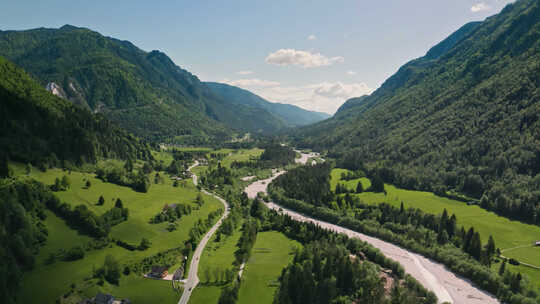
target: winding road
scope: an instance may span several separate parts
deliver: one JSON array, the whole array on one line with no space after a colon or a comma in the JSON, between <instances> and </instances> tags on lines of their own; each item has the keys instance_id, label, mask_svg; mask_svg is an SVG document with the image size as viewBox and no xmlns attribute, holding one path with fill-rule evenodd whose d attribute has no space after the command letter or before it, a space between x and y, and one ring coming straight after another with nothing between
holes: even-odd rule
<instances>
[{"instance_id":1,"label":"winding road","mask_svg":"<svg viewBox=\"0 0 540 304\"><path fill-rule=\"evenodd\" d=\"M500 303L494 296L473 286L471 282L454 274L443 265L433 261L423 256L409 251L398 246L358 232L306 216L297 212L284 208L272 202L265 203L270 208L288 215L293 219L304 222L311 222L329 230L345 234L350 237L354 237L366 242L379 249L386 256L400 263L404 268L406 272L412 276L428 289L435 293L440 303L444 302L462 304L490 304ZM249 185L244 189L249 198L255 198L258 192L266 193L268 185L271 181L286 171L280 171L275 173L272 177L264 180L259 180ZM305 163L311 157L303 152L301 157L296 162Z\"/></svg>"},{"instance_id":2,"label":"winding road","mask_svg":"<svg viewBox=\"0 0 540 304\"><path fill-rule=\"evenodd\" d=\"M191 295L191 294L198 284L199 280L197 273L198 271L198 267L201 255L207 243L211 237L217 230L220 226L225 218L229 215L229 205L225 200L218 196L214 194L210 193L203 189L200 191L207 195L211 195L220 201L225 207L225 211L221 217L212 227L205 235L200 241L194 252L190 265L188 276L185 281L183 293L178 303L179 304L187 304ZM195 161L193 165L188 168L189 173L195 167L199 165L199 161ZM193 182L196 186L198 182L196 175L192 173Z\"/></svg>"}]
</instances>

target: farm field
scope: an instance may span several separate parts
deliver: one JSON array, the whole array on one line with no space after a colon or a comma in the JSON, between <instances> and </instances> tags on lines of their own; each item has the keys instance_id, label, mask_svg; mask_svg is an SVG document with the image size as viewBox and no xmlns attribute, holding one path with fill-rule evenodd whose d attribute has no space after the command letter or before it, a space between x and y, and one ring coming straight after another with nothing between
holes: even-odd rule
<instances>
[{"instance_id":1,"label":"farm field","mask_svg":"<svg viewBox=\"0 0 540 304\"><path fill-rule=\"evenodd\" d=\"M405 208L412 207L421 209L425 212L435 214L441 214L446 207L449 214L455 214L458 220L458 226L464 225L466 229L472 226L481 234L483 242L487 242L489 235L493 236L497 247L501 249L504 256L535 265L540 266L540 247L532 247L533 241L540 239L540 227L509 219L483 209L476 205L468 205L462 202L438 196L430 192L417 191L401 189L389 184L385 184L387 195L380 193L365 192L360 194L353 194L366 203L377 203L386 202L398 208L403 201ZM540 286L540 269L533 269L522 265L518 267L514 266L510 269L518 269L528 275L536 286ZM342 182L350 189L356 189L357 182L362 182L364 190L370 187L370 181L366 177ZM344 169L333 169L331 175L331 186L334 190L342 172L348 172ZM526 246L508 251L504 250L519 246Z\"/></svg>"},{"instance_id":2,"label":"farm field","mask_svg":"<svg viewBox=\"0 0 540 304\"><path fill-rule=\"evenodd\" d=\"M251 149L243 149L237 150L225 149L214 151L217 153L231 153L231 154L225 157L222 161L222 165L225 166L230 167L231 163L234 161L247 161L255 157L255 158L260 156L264 151L263 149L255 148Z\"/></svg>"},{"instance_id":3,"label":"farm field","mask_svg":"<svg viewBox=\"0 0 540 304\"><path fill-rule=\"evenodd\" d=\"M289 264L293 257L292 253L302 245L295 241L289 239L279 232L270 231L268 232L262 232L257 234L257 239L253 248L251 256L246 266L246 269L243 275L237 303L244 304L253 303L272 304L274 295L276 289L279 284L277 280L283 268Z\"/></svg>"},{"instance_id":4,"label":"farm field","mask_svg":"<svg viewBox=\"0 0 540 304\"><path fill-rule=\"evenodd\" d=\"M144 251L130 251L115 245L110 245L103 249L87 251L83 259L70 262L58 261L47 266L44 261L50 254L61 249L67 249L89 242L92 238L81 235L67 226L63 220L57 217L51 212L47 212L48 217L45 222L49 232L49 241L40 251L37 268L25 274L20 294L23 303L35 303L37 298L42 302L53 302L60 295L68 290L70 284L80 282L84 279L92 276L92 270L102 265L106 255L111 254L123 265L171 248L183 246L183 242L189 238L189 231L199 219L206 219L209 213L223 207L221 203L211 196L202 195L206 203L198 210L194 210L190 215L182 217L178 222L178 229L171 232L166 231L167 223L149 224L149 219L160 212L165 204L182 202L196 206L193 202L199 191L190 183L184 188L171 186L172 182L165 177L163 184L152 184L148 193L137 193L130 188L102 182L91 174L74 171L70 174L59 169L53 169L43 172L33 169L29 176L47 184L52 184L57 177L68 176L72 186L66 191L54 193L63 201L71 205L84 204L98 215L112 208L117 197L121 199L124 206L129 209L129 219L111 228L110 236L134 244L139 244L143 236L152 242L151 248ZM142 293L154 291L155 282L151 282L147 285L142 283L150 280L141 279L138 286L134 291ZM106 201L104 206L96 206L99 195L103 195ZM91 182L91 187L85 190L86 179ZM55 280L43 280L44 277L51 277ZM119 285L120 291L125 291L124 286Z\"/></svg>"},{"instance_id":5,"label":"farm field","mask_svg":"<svg viewBox=\"0 0 540 304\"><path fill-rule=\"evenodd\" d=\"M235 259L234 252L238 249L236 245L241 236L241 223L239 223L238 227L233 234L220 242L215 242L216 233L208 243L202 255L198 273L199 278L201 282L194 291L189 302L191 304L207 304L217 303L223 286L219 285L206 284L205 271L207 268L212 274L212 269L219 268L221 269L234 268L236 273L238 271L238 267L232 266Z\"/></svg>"}]
</instances>

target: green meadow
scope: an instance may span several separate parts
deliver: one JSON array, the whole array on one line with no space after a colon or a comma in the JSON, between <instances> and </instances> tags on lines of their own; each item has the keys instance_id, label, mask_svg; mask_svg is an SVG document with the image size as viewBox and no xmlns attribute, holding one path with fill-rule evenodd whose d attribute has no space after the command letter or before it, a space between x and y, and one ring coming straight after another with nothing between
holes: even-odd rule
<instances>
[{"instance_id":1,"label":"green meadow","mask_svg":"<svg viewBox=\"0 0 540 304\"><path fill-rule=\"evenodd\" d=\"M41 249L37 259L38 264L34 270L25 274L20 296L23 303L35 303L38 298L41 303L52 303L58 297L67 291L72 283L76 284L92 276L93 269L100 267L109 253L119 260L121 265L139 261L143 258L168 249L180 247L189 238L188 233L199 219L206 219L209 213L224 206L213 197L204 195L205 204L198 210L194 210L190 215L182 217L178 222L177 230L170 232L166 230L168 223L150 224L149 220L163 209L163 205L181 202L197 207L193 202L199 192L191 182L185 187L173 187L171 182L163 172L159 173L164 177L162 184L152 184L148 193L138 193L130 188L102 182L91 174L73 171L70 173L56 168L43 172L33 169L29 176L46 184L53 184L55 179L67 175L71 182L70 190L55 193L62 201L74 206L82 203L99 215L113 207L115 201L118 197L129 210L129 219L113 227L109 236L137 245L143 237L151 240L152 246L144 251L130 251L112 244L103 249L87 251L83 259L70 262L58 261L47 266L44 262L48 255L61 249L67 249L89 242L92 238L78 234L67 226L63 220L57 217L51 212L47 212L48 216L45 223L49 232L47 244ZM123 285L124 280L120 281L120 286L114 288L128 296L132 295L135 299L140 294L154 292L154 286L161 284L140 277L140 283L137 277L128 277L125 284L139 286L133 289ZM96 204L100 195L104 196L106 202L103 207ZM15 172L20 172L22 165L14 163ZM92 186L87 190L84 185L88 179ZM53 278L47 281L42 278Z\"/></svg>"},{"instance_id":2,"label":"green meadow","mask_svg":"<svg viewBox=\"0 0 540 304\"><path fill-rule=\"evenodd\" d=\"M203 252L199 266L198 275L201 282L196 288L192 294L189 303L192 304L218 303L219 298L223 286L219 285L215 285L211 282L205 282L205 270L209 269L212 273L212 269L219 268L221 269L234 268L238 271L238 267L232 265L235 260L234 253L238 248L236 246L241 236L241 223L232 235L225 238L222 237L221 242L216 242L216 234L214 234L211 240L207 244Z\"/></svg>"},{"instance_id":3,"label":"green meadow","mask_svg":"<svg viewBox=\"0 0 540 304\"><path fill-rule=\"evenodd\" d=\"M300 248L301 244L293 240L291 240L281 233L273 231L258 233L256 242L252 250L252 253L242 277L242 281L239 293L238 303L241 304L261 303L262 304L266 303L270 304L273 302L274 294L279 284L278 279L281 273L282 269L288 265L292 259L296 248Z\"/></svg>"},{"instance_id":4,"label":"green meadow","mask_svg":"<svg viewBox=\"0 0 540 304\"><path fill-rule=\"evenodd\" d=\"M230 153L230 155L226 156L222 161L222 165L225 166L230 167L231 163L234 161L247 161L253 158L258 158L264 151L263 149L255 148L251 149L244 149L236 150L224 149L215 151L213 152L226 153Z\"/></svg>"},{"instance_id":5,"label":"green meadow","mask_svg":"<svg viewBox=\"0 0 540 304\"><path fill-rule=\"evenodd\" d=\"M494 239L497 247L503 251L502 255L527 263L540 266L540 247L532 247L533 242L540 239L540 227L509 219L483 209L476 205L468 205L462 202L438 196L430 192L417 191L401 189L389 184L385 184L387 195L380 193L365 192L360 194L353 194L366 203L378 203L385 202L397 207L403 202L405 208L411 207L421 209L425 212L435 214L441 214L445 208L451 214L455 214L458 220L458 226L462 225L467 229L472 226L480 233L483 241L486 242L491 234ZM331 186L334 191L338 182L343 183L350 189L356 189L357 183L361 182L364 189L369 188L370 182L368 178L363 178L347 181L339 181L341 173L348 171L344 169L333 169L331 175ZM527 274L536 286L540 283L540 269L535 269L521 265L522 266L512 268ZM520 246L516 249L510 249Z\"/></svg>"}]
</instances>

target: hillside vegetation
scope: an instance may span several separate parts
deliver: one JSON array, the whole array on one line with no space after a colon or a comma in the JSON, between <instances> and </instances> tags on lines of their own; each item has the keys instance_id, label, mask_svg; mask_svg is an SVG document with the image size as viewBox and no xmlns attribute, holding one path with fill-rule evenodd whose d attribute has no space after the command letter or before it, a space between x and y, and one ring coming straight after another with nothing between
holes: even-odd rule
<instances>
[{"instance_id":1,"label":"hillside vegetation","mask_svg":"<svg viewBox=\"0 0 540 304\"><path fill-rule=\"evenodd\" d=\"M283 127L283 122L261 107L248 106L230 103L217 95L195 76L174 64L167 55L159 51L145 52L129 42L107 37L88 29L67 25L57 29L48 29L42 28L24 31L0 31L0 54L14 62L36 77L42 86L57 87L57 94L93 111L102 113L136 135L149 140L202 144L207 144L217 140L222 141L243 132L265 133L277 130Z\"/></svg>"},{"instance_id":2,"label":"hillside vegetation","mask_svg":"<svg viewBox=\"0 0 540 304\"><path fill-rule=\"evenodd\" d=\"M22 70L0 56L0 150L1 162L5 165L7 158L44 167L45 164L56 166L65 165L65 161L76 163L89 162L94 162L100 157L142 159L147 159L151 157L148 147L144 144L118 127L102 116L93 114L49 93Z\"/></svg>"},{"instance_id":3,"label":"hillside vegetation","mask_svg":"<svg viewBox=\"0 0 540 304\"><path fill-rule=\"evenodd\" d=\"M468 24L434 47L424 56L404 65L378 89L372 95L347 102L333 118L301 130L297 139L300 144L322 150L329 150L330 155L341 159L340 166L355 170L360 168L375 170L386 182L410 189L419 189L444 194L461 193L480 202L481 206L507 216L533 223L540 224L540 102L540 6L537 0L521 0L509 5L498 14L479 23Z\"/></svg>"}]
</instances>

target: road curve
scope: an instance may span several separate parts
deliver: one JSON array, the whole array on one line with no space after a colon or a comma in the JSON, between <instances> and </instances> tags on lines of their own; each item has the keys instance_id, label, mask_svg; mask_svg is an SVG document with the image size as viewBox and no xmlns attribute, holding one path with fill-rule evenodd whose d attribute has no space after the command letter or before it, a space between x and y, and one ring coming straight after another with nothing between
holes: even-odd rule
<instances>
[{"instance_id":1,"label":"road curve","mask_svg":"<svg viewBox=\"0 0 540 304\"><path fill-rule=\"evenodd\" d=\"M220 226L225 218L229 215L229 205L225 200L218 196L214 194L210 193L203 189L204 190L200 190L205 194L210 195L214 197L220 201L225 207L224 213L221 217L212 227L205 235L200 241L194 252L190 265L188 276L184 285L184 290L178 304L187 304L191 295L191 294L198 284L199 280L197 273L198 271L198 267L201 255L207 243L211 237ZM191 169L199 165L199 161L195 161L195 163L187 169L191 172ZM194 185L197 185L197 177L194 173L192 176Z\"/></svg>"},{"instance_id":2,"label":"road curve","mask_svg":"<svg viewBox=\"0 0 540 304\"><path fill-rule=\"evenodd\" d=\"M406 271L428 289L435 293L440 303L446 302L460 304L492 304L500 303L497 299L488 293L477 288L468 280L455 275L443 265L433 261L423 256L409 251L391 243L339 226L309 217L288 209L282 207L272 202L266 203L269 208L288 215L293 219L304 222L312 222L324 228L356 238L366 242L379 249L386 256L400 263ZM266 192L268 184L278 176L284 173L284 171L279 171L270 178L254 182L244 189L249 198L255 198L258 192ZM303 155L302 159L307 161L307 157Z\"/></svg>"}]
</instances>

